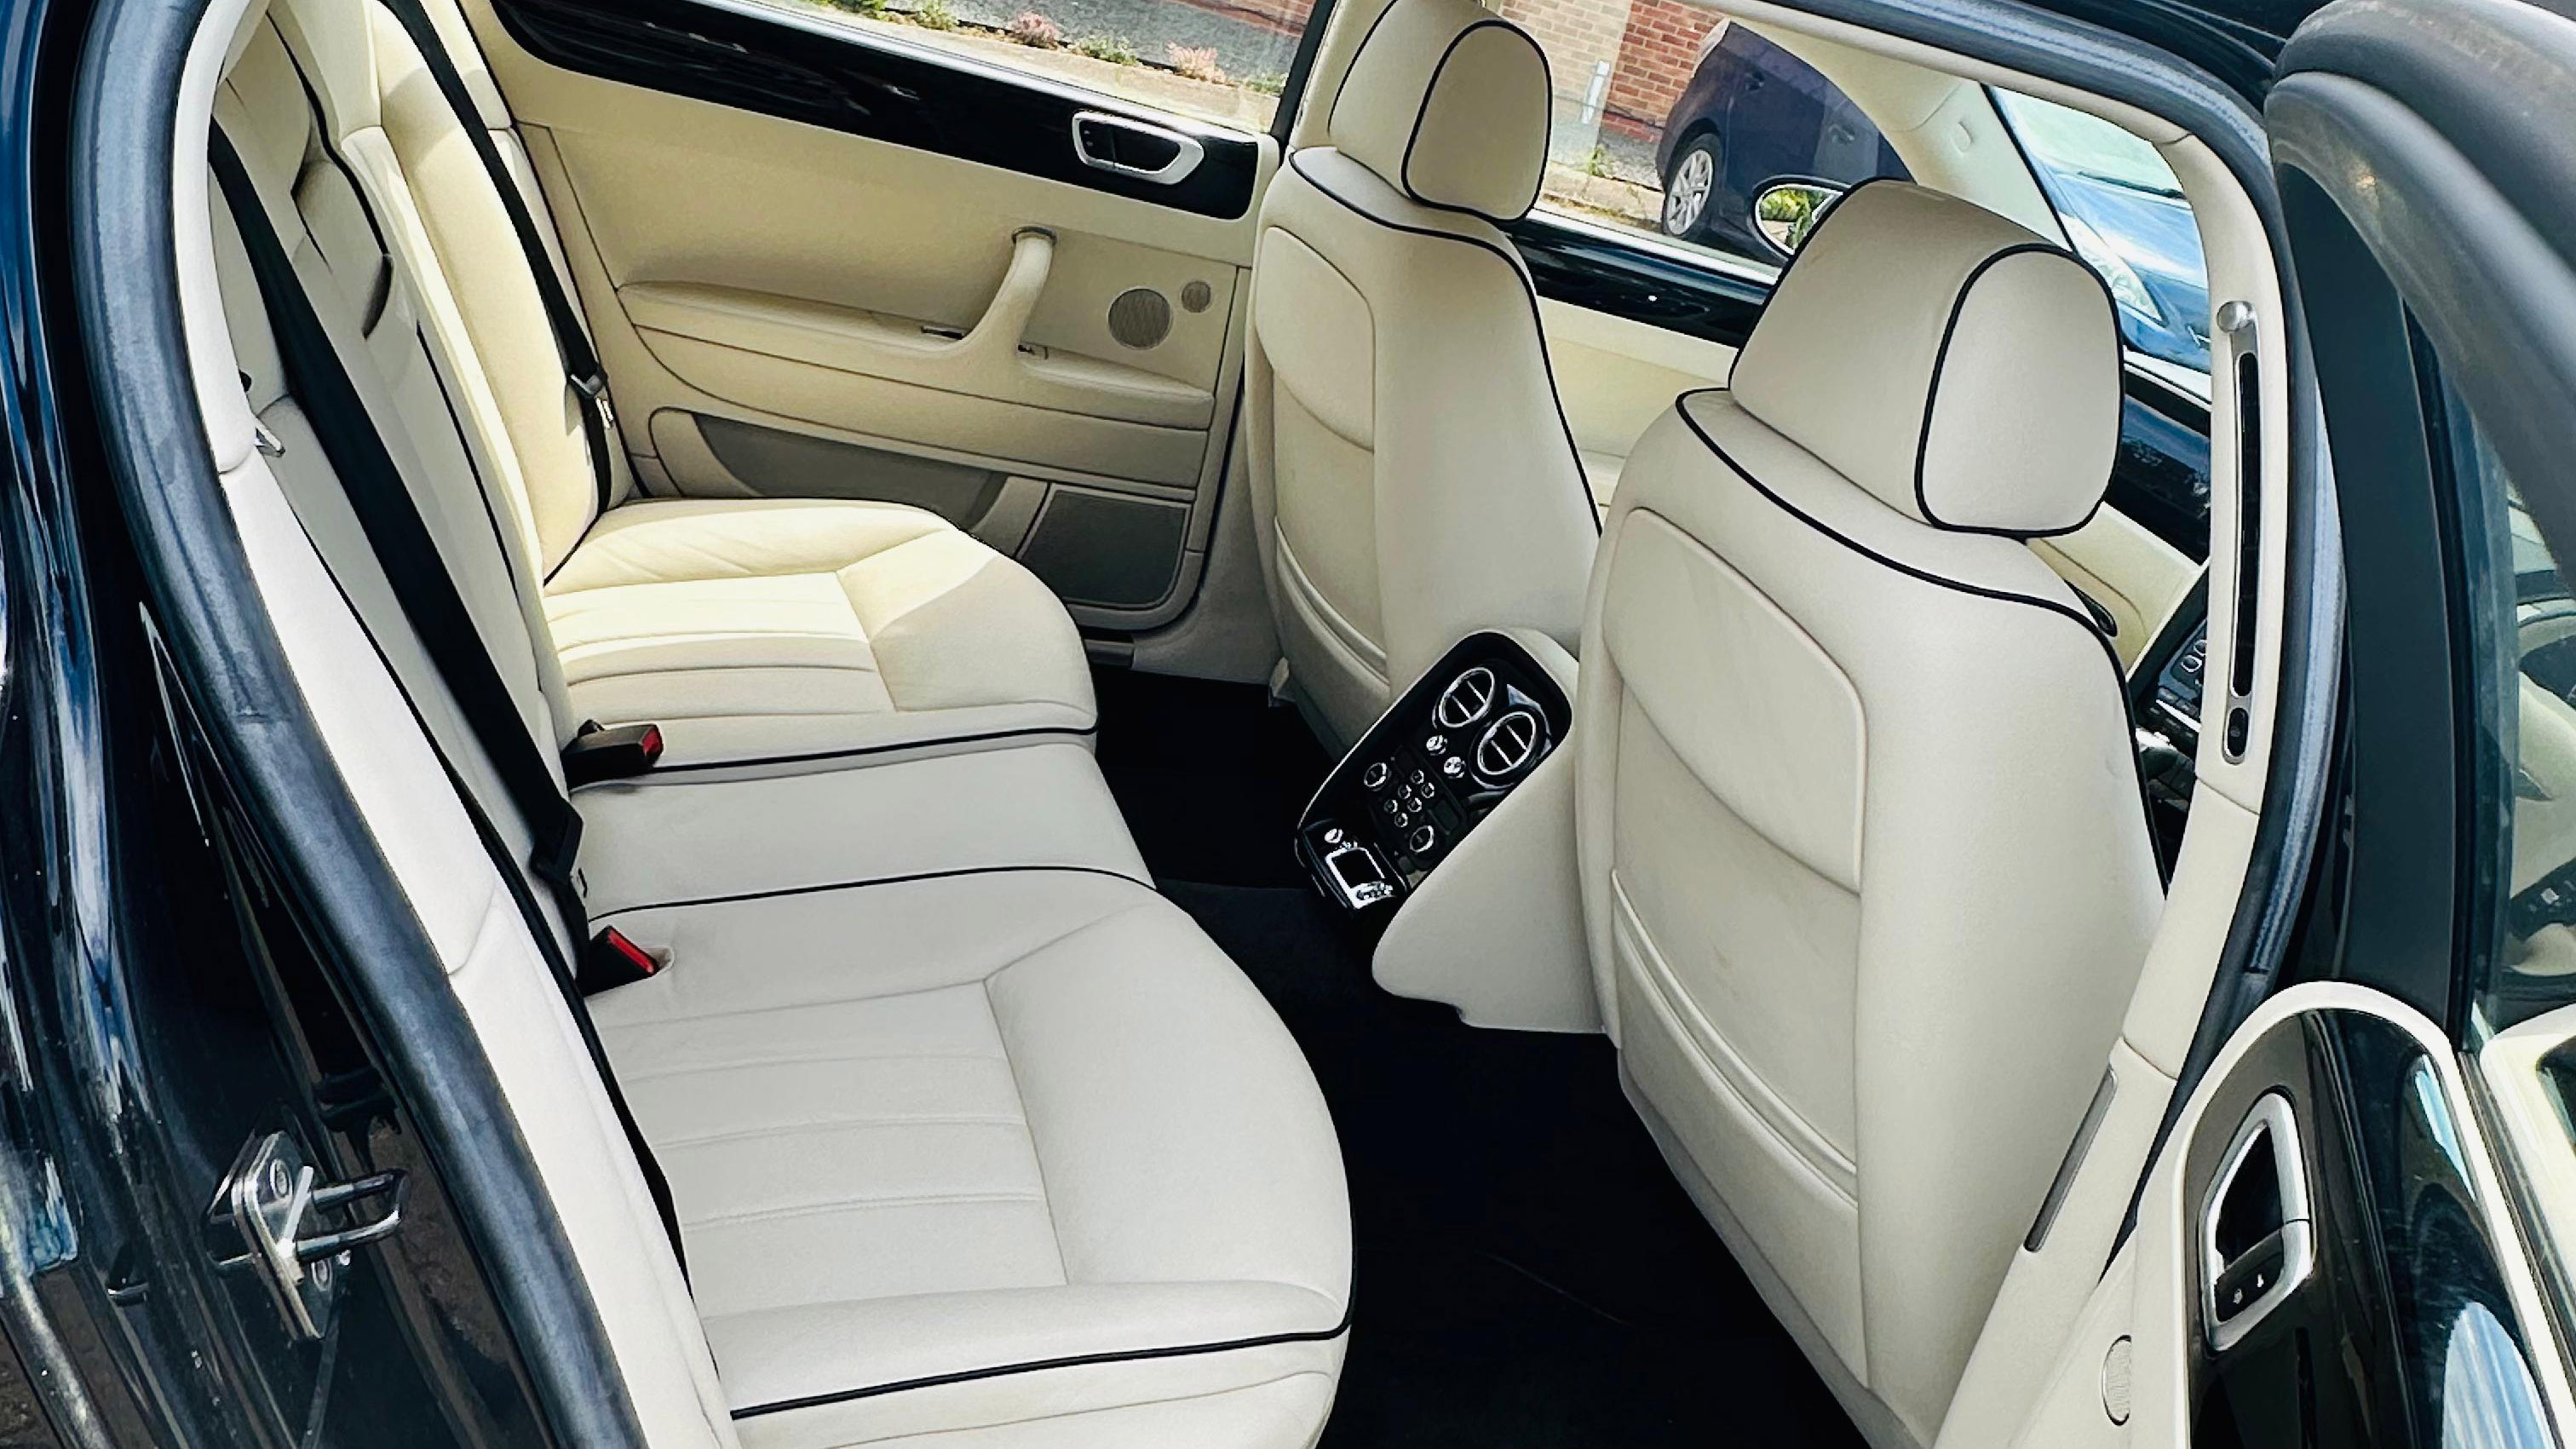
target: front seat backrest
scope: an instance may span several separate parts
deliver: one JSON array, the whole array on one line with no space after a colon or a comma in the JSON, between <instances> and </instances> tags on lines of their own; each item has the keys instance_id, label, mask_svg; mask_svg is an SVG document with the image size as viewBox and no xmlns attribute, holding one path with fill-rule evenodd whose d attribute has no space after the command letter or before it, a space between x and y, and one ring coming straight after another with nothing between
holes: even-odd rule
<instances>
[{"instance_id":1,"label":"front seat backrest","mask_svg":"<svg viewBox=\"0 0 2576 1449\"><path fill-rule=\"evenodd\" d=\"M1590 954L1629 1090L1679 1175L1872 1440L1882 1446L1932 1442L1989 1306L2102 1074L2161 909L2118 664L2079 599L2021 540L2072 531L2096 509L2108 481L2121 403L2119 340L2107 290L2076 257L2001 217L1912 184L1876 181L1842 199L1789 268L1723 388L1684 395L1642 438L1622 476L1588 599L1577 716L1579 840Z\"/></svg>"},{"instance_id":2,"label":"front seat backrest","mask_svg":"<svg viewBox=\"0 0 2576 1449\"><path fill-rule=\"evenodd\" d=\"M1326 121L1331 144L1294 151L1263 202L1248 352L1248 450L1262 560L1287 659L1308 701L1347 746L1400 690L1462 636L1480 628L1528 625L1574 645L1598 523L1549 373L1536 299L1520 256L1498 227L1524 215L1536 199L1546 155L1551 100L1545 58L1529 35L1469 0L1394 0L1365 37Z\"/></svg>"}]
</instances>

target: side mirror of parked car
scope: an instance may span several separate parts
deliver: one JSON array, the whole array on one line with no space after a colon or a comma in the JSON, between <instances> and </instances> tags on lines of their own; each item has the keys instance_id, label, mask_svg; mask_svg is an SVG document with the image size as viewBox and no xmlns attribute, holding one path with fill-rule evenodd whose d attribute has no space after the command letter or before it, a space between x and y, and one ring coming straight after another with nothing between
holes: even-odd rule
<instances>
[{"instance_id":1,"label":"side mirror of parked car","mask_svg":"<svg viewBox=\"0 0 2576 1449\"><path fill-rule=\"evenodd\" d=\"M1785 257L1796 252L1834 199L1841 195L1844 188L1809 180L1779 180L1769 183L1754 195L1753 212L1757 232L1766 243Z\"/></svg>"}]
</instances>

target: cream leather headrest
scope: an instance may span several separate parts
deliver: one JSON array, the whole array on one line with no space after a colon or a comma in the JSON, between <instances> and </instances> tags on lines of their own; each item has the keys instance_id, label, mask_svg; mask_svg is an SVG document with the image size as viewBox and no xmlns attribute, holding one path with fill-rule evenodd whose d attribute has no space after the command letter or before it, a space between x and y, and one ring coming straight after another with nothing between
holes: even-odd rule
<instances>
[{"instance_id":1,"label":"cream leather headrest","mask_svg":"<svg viewBox=\"0 0 2576 1449\"><path fill-rule=\"evenodd\" d=\"M2016 223L1956 198L1903 182L1877 181L1856 188L1835 204L1788 268L1734 365L1729 389L1738 404L1894 508L1943 529L2029 537L2068 532L2086 522L2105 492L2117 443L2121 406L2120 341L2109 290L2077 257Z\"/></svg>"},{"instance_id":2,"label":"cream leather headrest","mask_svg":"<svg viewBox=\"0 0 2576 1449\"><path fill-rule=\"evenodd\" d=\"M1550 83L1544 54L1527 33L1470 0L1394 0L1366 35L1334 102L1326 127L1334 146L1416 201L1503 222L1521 217L1535 203L1545 165L1550 121Z\"/></svg>"}]
</instances>

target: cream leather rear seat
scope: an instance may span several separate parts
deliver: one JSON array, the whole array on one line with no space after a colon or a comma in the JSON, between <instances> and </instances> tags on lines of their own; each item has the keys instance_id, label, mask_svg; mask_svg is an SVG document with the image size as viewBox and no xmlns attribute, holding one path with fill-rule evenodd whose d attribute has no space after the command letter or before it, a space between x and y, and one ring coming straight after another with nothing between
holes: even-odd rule
<instances>
[{"instance_id":1,"label":"cream leather rear seat","mask_svg":"<svg viewBox=\"0 0 2576 1449\"><path fill-rule=\"evenodd\" d=\"M414 281L429 341L451 360L452 403L540 578L574 722L662 723L672 767L732 761L825 761L1057 732L1086 739L1096 714L1083 648L1066 612L1035 576L932 514L902 505L826 500L643 499L635 494L613 418L608 425L614 491L602 511L582 417L588 405L566 382L536 281L489 176L403 25L380 5L347 0L278 5L275 17L307 65L329 146L353 172L399 265ZM506 113L446 0L431 0L430 13L457 26L450 51L505 156L521 156ZM526 185L520 190L543 225L544 199Z\"/></svg>"},{"instance_id":2,"label":"cream leather rear seat","mask_svg":"<svg viewBox=\"0 0 2576 1449\"><path fill-rule=\"evenodd\" d=\"M1061 741L757 779L704 774L583 791L588 916L564 936L606 923L672 959L666 970L587 1002L646 1140L672 1186L694 1304L730 1413L716 1437L760 1445L1173 1443L1301 1449L1322 1430L1346 1340L1351 1265L1347 1197L1330 1118L1296 1045L1240 971L1152 886L1086 748ZM449 417L413 277L388 262L356 190L320 143L280 30L255 21L215 109L413 495L533 738L549 758L568 726L547 611L519 606L537 581L477 485L469 443ZM230 207L216 195L217 256L240 371L278 450L269 462L318 550L507 848L525 854L526 834L411 628L284 376Z\"/></svg>"}]
</instances>

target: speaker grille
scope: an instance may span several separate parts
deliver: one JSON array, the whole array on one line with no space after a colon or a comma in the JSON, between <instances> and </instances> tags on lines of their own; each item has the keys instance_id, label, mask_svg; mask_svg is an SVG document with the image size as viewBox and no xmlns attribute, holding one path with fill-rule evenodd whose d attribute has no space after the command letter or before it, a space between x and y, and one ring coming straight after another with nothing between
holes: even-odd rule
<instances>
[{"instance_id":1,"label":"speaker grille","mask_svg":"<svg viewBox=\"0 0 2576 1449\"><path fill-rule=\"evenodd\" d=\"M1140 350L1154 347L1169 335L1172 319L1170 302L1162 293L1148 288L1133 288L1118 295L1111 304L1108 315L1108 328L1113 338L1124 346Z\"/></svg>"},{"instance_id":2,"label":"speaker grille","mask_svg":"<svg viewBox=\"0 0 2576 1449\"><path fill-rule=\"evenodd\" d=\"M1213 296L1211 286L1205 280L1193 280L1185 284L1181 292L1181 302L1185 311L1194 314L1204 312L1212 302Z\"/></svg>"}]
</instances>

